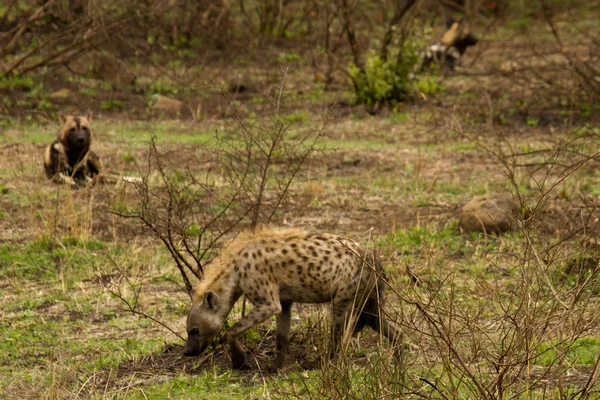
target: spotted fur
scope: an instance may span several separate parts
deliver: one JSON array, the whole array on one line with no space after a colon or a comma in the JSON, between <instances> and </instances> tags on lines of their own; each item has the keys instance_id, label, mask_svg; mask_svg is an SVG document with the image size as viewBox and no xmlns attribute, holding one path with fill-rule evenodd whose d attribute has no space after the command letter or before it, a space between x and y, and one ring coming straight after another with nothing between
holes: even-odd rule
<instances>
[{"instance_id":1,"label":"spotted fur","mask_svg":"<svg viewBox=\"0 0 600 400\"><path fill-rule=\"evenodd\" d=\"M222 328L235 302L244 294L254 307L226 333L231 350L233 368L243 368L247 366L244 353L238 339L245 331L273 316L277 315L277 344L278 354L274 364L276 368L280 367L289 349L289 335L292 303L331 303L333 319L330 354L334 355L339 346L341 335L346 327L353 326L355 333L368 325L395 343L398 338L396 328L380 314L384 298L384 284L383 273L380 263L376 261L373 254L351 239L329 234L314 234L294 229L279 230L266 228L254 233L244 232L224 250L222 256L206 266L205 277L197 286L187 321L188 336L184 350L185 355L194 356L202 353Z\"/></svg>"}]
</instances>

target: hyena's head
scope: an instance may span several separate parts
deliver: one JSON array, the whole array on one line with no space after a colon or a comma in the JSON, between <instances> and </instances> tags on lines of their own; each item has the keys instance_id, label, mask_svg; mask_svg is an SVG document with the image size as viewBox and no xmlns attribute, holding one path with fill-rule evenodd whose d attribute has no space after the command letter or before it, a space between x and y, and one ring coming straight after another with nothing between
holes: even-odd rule
<instances>
[{"instance_id":1,"label":"hyena's head","mask_svg":"<svg viewBox=\"0 0 600 400\"><path fill-rule=\"evenodd\" d=\"M471 32L469 25L464 21L455 21L450 18L446 20L447 30L443 36L442 43L447 46L452 46L458 49L460 55L463 55L468 47L477 44L478 40Z\"/></svg>"},{"instance_id":2,"label":"hyena's head","mask_svg":"<svg viewBox=\"0 0 600 400\"><path fill-rule=\"evenodd\" d=\"M63 126L58 138L58 139L63 145L69 149L89 149L91 142L91 127L92 113L91 111L85 116L59 115L59 119Z\"/></svg>"},{"instance_id":3,"label":"hyena's head","mask_svg":"<svg viewBox=\"0 0 600 400\"><path fill-rule=\"evenodd\" d=\"M191 307L187 320L187 332L188 336L184 348L183 354L186 356L196 356L201 354L208 346L224 325L226 318L225 312L221 309L222 305L218 294L210 290L205 293L201 302L194 302Z\"/></svg>"}]
</instances>

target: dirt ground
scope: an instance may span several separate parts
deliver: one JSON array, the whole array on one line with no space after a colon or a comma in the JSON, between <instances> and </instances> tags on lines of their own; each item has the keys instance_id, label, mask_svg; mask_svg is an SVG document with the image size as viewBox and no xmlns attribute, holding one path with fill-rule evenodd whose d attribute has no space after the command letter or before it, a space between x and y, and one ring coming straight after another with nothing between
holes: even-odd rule
<instances>
[{"instance_id":1,"label":"dirt ground","mask_svg":"<svg viewBox=\"0 0 600 400\"><path fill-rule=\"evenodd\" d=\"M213 353L197 360L181 358L181 340L156 323L132 313L114 293L116 287L127 300L141 287L140 310L165 323L182 336L189 297L183 292L176 267L159 240L137 221L117 216L118 210L138 204L133 187L102 182L91 188L70 189L47 181L43 173L42 154L58 128L53 112L93 109L93 147L112 174L138 176L148 164L150 136L158 137L158 147L168 153L162 160L172 171L188 169L199 174L212 170L211 150L199 142L220 132L234 132L239 120L258 121L271 115L270 99L280 81L280 69L287 71L283 109L292 133L301 135L326 117L324 132L305 175L291 186L289 202L273 216L272 224L347 235L380 246L385 267L398 287L409 287L412 271L425 282L438 282L445 271L456 273L458 283L468 282L465 296L481 296L482 287L512 288L508 278L517 268L513 250L524 236L468 236L456 224L462 206L476 195L492 192L512 193L523 213L536 211L532 226L542 242L553 243L557 237L597 246L598 212L600 205L600 112L575 102L561 103L563 86L549 86L531 76L545 75L546 81L563 79L565 58L540 33L540 46L533 53L521 34L498 27L467 53L461 68L443 78L440 94L419 96L390 110L353 105L342 76L326 90L302 60L265 67L254 65L244 73L253 88L242 93L219 93L215 87L204 98L179 92L183 106L175 112L152 109L142 86L103 89L100 81L88 78L44 81L48 95L64 88L72 95L53 101L50 112L36 110L28 93L6 93L14 106L3 106L0 133L0 314L7 351L1 362L0 398L95 398L136 398L178 386L174 377L212 374L217 389L245 381L236 398L259 398L265 394L245 390L261 390L266 370L275 351L273 322L262 327L246 340L257 362L257 369L222 380L230 361L220 342ZM327 312L318 307L305 306L294 315L293 353L296 359L278 377L319 371L315 364L326 336ZM364 350L377 347L375 334L366 334L353 344L350 357L357 366L370 365ZM571 379L560 384L582 386L592 374L594 363L573 364ZM217 64L208 66L226 83L238 75L240 68ZM598 329L590 328L584 336L592 340L592 359L600 350ZM421 345L416 333L407 340L414 349ZM573 38L569 53L584 52ZM589 323L595 304L581 312ZM391 300L397 313L404 309L398 297ZM123 106L108 110L106 101L117 101ZM513 53L509 65L506 60L507 48ZM551 166L542 166L546 160L558 161ZM91 87L98 93L89 97Z\"/></svg>"}]
</instances>

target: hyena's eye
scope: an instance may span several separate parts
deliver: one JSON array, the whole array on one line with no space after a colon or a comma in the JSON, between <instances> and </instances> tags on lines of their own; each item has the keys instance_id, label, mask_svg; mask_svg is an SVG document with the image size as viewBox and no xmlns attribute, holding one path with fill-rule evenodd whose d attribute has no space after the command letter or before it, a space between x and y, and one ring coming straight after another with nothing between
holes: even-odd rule
<instances>
[{"instance_id":1,"label":"hyena's eye","mask_svg":"<svg viewBox=\"0 0 600 400\"><path fill-rule=\"evenodd\" d=\"M200 334L199 333L199 329L197 328L195 328L191 330L190 333L194 335Z\"/></svg>"},{"instance_id":2,"label":"hyena's eye","mask_svg":"<svg viewBox=\"0 0 600 400\"><path fill-rule=\"evenodd\" d=\"M68 130L71 132L75 132L75 128L73 127Z\"/></svg>"},{"instance_id":3,"label":"hyena's eye","mask_svg":"<svg viewBox=\"0 0 600 400\"><path fill-rule=\"evenodd\" d=\"M81 128L86 132L88 131L88 128L86 127Z\"/></svg>"}]
</instances>

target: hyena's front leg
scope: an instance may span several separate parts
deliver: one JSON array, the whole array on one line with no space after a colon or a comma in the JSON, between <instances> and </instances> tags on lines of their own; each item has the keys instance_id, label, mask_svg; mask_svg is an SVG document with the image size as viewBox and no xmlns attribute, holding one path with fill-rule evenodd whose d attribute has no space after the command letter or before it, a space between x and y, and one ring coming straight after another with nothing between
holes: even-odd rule
<instances>
[{"instance_id":1,"label":"hyena's front leg","mask_svg":"<svg viewBox=\"0 0 600 400\"><path fill-rule=\"evenodd\" d=\"M86 180L88 184L93 185L99 180L99 175L103 168L100 160L96 153L89 151L87 159L87 169Z\"/></svg>"},{"instance_id":2,"label":"hyena's front leg","mask_svg":"<svg viewBox=\"0 0 600 400\"><path fill-rule=\"evenodd\" d=\"M239 341L239 337L250 328L264 321L268 318L281 312L282 308L278 298L276 301L260 304L255 304L255 307L246 315L239 320L227 333L227 340L230 347L232 363L232 369L247 369L249 366L246 361L245 351Z\"/></svg>"},{"instance_id":3,"label":"hyena's front leg","mask_svg":"<svg viewBox=\"0 0 600 400\"><path fill-rule=\"evenodd\" d=\"M90 150L88 154L87 161L87 167L89 174L91 178L95 178L101 171L103 168L100 159L96 153Z\"/></svg>"}]
</instances>

